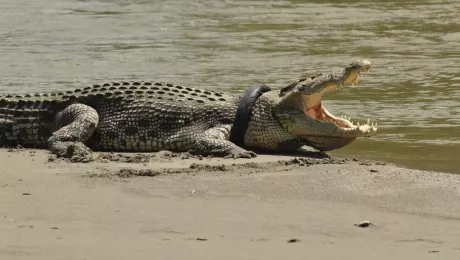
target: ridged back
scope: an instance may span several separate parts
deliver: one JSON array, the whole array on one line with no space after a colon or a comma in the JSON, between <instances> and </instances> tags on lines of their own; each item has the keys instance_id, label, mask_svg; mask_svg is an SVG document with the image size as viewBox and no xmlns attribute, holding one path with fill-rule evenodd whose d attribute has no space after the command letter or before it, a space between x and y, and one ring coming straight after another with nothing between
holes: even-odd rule
<instances>
[{"instance_id":1,"label":"ridged back","mask_svg":"<svg viewBox=\"0 0 460 260\"><path fill-rule=\"evenodd\" d=\"M63 92L38 93L22 95L12 95L12 94L0 96L0 108L5 106L5 102L16 104L22 101L30 105L34 102L47 100L53 103L63 101L65 102L80 97L90 97L98 95L101 97L114 97L121 96L125 98L132 98L139 96L150 98L163 99L196 101L199 103L203 103L207 101L225 101L226 94L207 90L204 90L161 82L140 82L134 81L132 82L117 82L101 84L97 84L90 87Z\"/></svg>"}]
</instances>

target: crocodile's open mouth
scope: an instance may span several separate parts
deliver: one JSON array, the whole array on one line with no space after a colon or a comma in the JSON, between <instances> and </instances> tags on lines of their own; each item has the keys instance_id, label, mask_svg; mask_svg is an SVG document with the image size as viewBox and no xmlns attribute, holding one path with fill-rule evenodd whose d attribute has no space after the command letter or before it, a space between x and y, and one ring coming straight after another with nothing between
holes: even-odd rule
<instances>
[{"instance_id":1,"label":"crocodile's open mouth","mask_svg":"<svg viewBox=\"0 0 460 260\"><path fill-rule=\"evenodd\" d=\"M319 121L323 121L333 123L342 128L351 129L358 128L364 130L372 128L377 127L377 124L371 122L368 118L367 122L361 124L357 122L356 126L351 119L345 116L339 117L334 115L325 108L322 104L322 96L328 92L335 91L343 86L341 86L330 84L324 88L321 92L310 95L302 95L302 103L303 109L305 114ZM359 74L357 73L352 73L344 83L347 84L358 84ZM370 70L370 68L365 71L366 72Z\"/></svg>"},{"instance_id":2,"label":"crocodile's open mouth","mask_svg":"<svg viewBox=\"0 0 460 260\"><path fill-rule=\"evenodd\" d=\"M363 124L355 123L345 116L341 117L335 116L326 109L322 103L323 95L328 92L337 90L343 86L348 85L357 84L360 73L370 71L371 67L370 61L366 60L361 61L352 63L344 69L324 74L322 73L312 77L303 78L284 88L280 91L281 102L295 107L296 111L294 119L290 121L288 117L280 117L281 121L288 131L302 138L304 142L310 146L322 151L326 151L340 148L350 143L358 137L369 137L375 135L377 130L376 124L370 122L370 120ZM304 113L299 114L299 109ZM302 122L297 124L296 120ZM303 119L295 118L299 116Z\"/></svg>"},{"instance_id":3,"label":"crocodile's open mouth","mask_svg":"<svg viewBox=\"0 0 460 260\"><path fill-rule=\"evenodd\" d=\"M335 116L331 113L323 106L321 102L318 103L318 104L313 107L307 108L305 108L305 114L317 120L322 121L333 123L343 128L351 128L354 126L353 123L346 119L338 117Z\"/></svg>"},{"instance_id":4,"label":"crocodile's open mouth","mask_svg":"<svg viewBox=\"0 0 460 260\"><path fill-rule=\"evenodd\" d=\"M361 123L357 122L356 126L353 121L345 116L339 117L335 116L324 107L320 101L320 103L315 106L316 107L306 108L305 110L305 114L317 120L322 121L333 123L343 128L353 128L366 126L371 127L377 127L377 124L372 122L371 122L369 118L366 123L360 124Z\"/></svg>"}]
</instances>

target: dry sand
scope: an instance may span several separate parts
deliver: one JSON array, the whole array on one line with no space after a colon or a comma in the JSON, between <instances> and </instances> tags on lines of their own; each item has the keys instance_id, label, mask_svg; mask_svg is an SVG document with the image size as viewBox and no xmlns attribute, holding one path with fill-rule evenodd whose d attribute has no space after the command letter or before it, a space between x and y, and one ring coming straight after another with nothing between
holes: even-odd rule
<instances>
[{"instance_id":1,"label":"dry sand","mask_svg":"<svg viewBox=\"0 0 460 260\"><path fill-rule=\"evenodd\" d=\"M261 155L253 160L241 159L195 158L186 154L173 154L165 152L153 154L105 154L91 163L72 163L50 157L48 151L20 149L0 149L0 259L233 259L460 259L460 175L404 169L381 163L348 159L295 159L289 156ZM366 220L374 224L364 229L352 225Z\"/></svg>"}]
</instances>

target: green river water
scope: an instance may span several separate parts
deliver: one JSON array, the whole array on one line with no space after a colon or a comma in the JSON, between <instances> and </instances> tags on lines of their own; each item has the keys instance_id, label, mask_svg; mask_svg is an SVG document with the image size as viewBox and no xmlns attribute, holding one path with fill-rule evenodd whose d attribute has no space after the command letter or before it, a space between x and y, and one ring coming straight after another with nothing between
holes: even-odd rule
<instances>
[{"instance_id":1,"label":"green river water","mask_svg":"<svg viewBox=\"0 0 460 260\"><path fill-rule=\"evenodd\" d=\"M351 61L360 58L369 59L373 64L372 72L363 76L359 85L328 94L324 99L325 106L336 115L344 114L363 121L370 118L379 122L379 134L373 138L357 140L351 145L331 154L382 160L413 168L460 173L460 1L344 1L277 1L209 0L187 1L110 0L102 1L80 0L0 0L0 93L23 93L70 89L113 80L156 80L223 91L238 92L256 83L264 83L274 88L282 87L300 77L343 67Z\"/></svg>"}]
</instances>

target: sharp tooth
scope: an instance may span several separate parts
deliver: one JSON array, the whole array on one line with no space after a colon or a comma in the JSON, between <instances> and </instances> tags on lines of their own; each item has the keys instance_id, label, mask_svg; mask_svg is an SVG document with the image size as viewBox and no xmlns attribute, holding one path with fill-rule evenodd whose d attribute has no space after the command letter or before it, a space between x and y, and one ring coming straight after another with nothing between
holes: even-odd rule
<instances>
[{"instance_id":1,"label":"sharp tooth","mask_svg":"<svg viewBox=\"0 0 460 260\"><path fill-rule=\"evenodd\" d=\"M368 117L367 121L367 125L371 124L370 123L370 119Z\"/></svg>"},{"instance_id":2,"label":"sharp tooth","mask_svg":"<svg viewBox=\"0 0 460 260\"><path fill-rule=\"evenodd\" d=\"M358 122L357 121L357 126L360 127L360 123Z\"/></svg>"}]
</instances>

